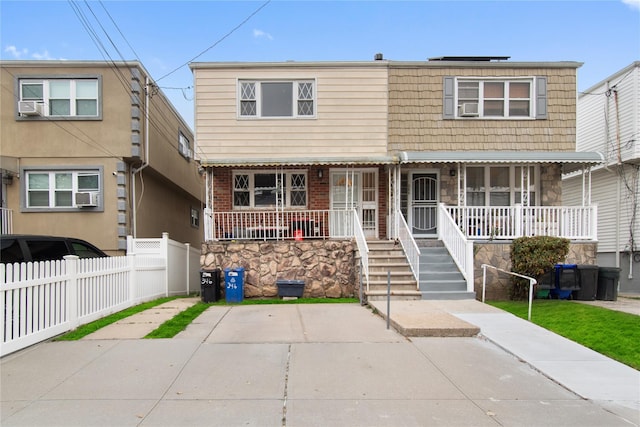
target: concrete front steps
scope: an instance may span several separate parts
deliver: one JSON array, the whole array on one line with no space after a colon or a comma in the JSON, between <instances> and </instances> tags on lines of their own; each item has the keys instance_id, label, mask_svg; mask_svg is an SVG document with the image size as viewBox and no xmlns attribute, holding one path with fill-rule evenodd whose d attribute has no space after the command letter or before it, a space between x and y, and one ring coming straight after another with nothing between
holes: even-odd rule
<instances>
[{"instance_id":1,"label":"concrete front steps","mask_svg":"<svg viewBox=\"0 0 640 427\"><path fill-rule=\"evenodd\" d=\"M417 284L400 243L392 240L371 240L367 241L369 248L369 289L364 291L367 299L372 301L387 299L387 292L388 274L390 274L391 290L391 298L395 300L415 300L419 299L438 300L475 299L475 293L466 291L466 282L453 260L441 241L428 239L418 241L421 250L420 265L420 285Z\"/></svg>"},{"instance_id":2,"label":"concrete front steps","mask_svg":"<svg viewBox=\"0 0 640 427\"><path fill-rule=\"evenodd\" d=\"M368 301L387 299L387 291L388 275L390 272L391 292L391 298L395 300L414 300L422 298L422 294L418 291L418 287L403 250L399 242L392 240L368 240L367 242L369 249L369 289L364 291Z\"/></svg>"},{"instance_id":3,"label":"concrete front steps","mask_svg":"<svg viewBox=\"0 0 640 427\"><path fill-rule=\"evenodd\" d=\"M475 292L468 292L465 278L459 270L453 259L442 242L437 240L420 240L418 243L421 252L420 259L420 284L419 288L423 299L431 300L435 299L442 300L471 299L475 299Z\"/></svg>"}]
</instances>

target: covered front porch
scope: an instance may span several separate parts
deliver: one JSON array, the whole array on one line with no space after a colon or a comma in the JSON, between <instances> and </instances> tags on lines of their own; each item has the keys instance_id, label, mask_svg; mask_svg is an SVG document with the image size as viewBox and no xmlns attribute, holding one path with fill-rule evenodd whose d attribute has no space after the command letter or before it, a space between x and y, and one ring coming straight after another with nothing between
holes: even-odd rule
<instances>
[{"instance_id":1,"label":"covered front porch","mask_svg":"<svg viewBox=\"0 0 640 427\"><path fill-rule=\"evenodd\" d=\"M238 168L212 168L207 175L209 195L205 218L206 242L230 243L289 241L309 242L335 240L354 242L361 268L354 264L353 268L363 272L361 286L368 292L371 284L370 257L372 239L396 241L403 253L418 296L422 280L435 274L420 266L422 250L417 241L431 240L442 243L466 282L466 293L473 293L476 276L474 244L489 242L505 242L519 237L542 235L567 238L575 242L595 242L597 238L597 207L590 204L590 167L600 161L596 153L540 153L522 152L480 153L460 152L404 153L376 164L331 164L243 165ZM583 204L579 206L562 206L561 179L562 172L583 170Z\"/></svg>"}]
</instances>

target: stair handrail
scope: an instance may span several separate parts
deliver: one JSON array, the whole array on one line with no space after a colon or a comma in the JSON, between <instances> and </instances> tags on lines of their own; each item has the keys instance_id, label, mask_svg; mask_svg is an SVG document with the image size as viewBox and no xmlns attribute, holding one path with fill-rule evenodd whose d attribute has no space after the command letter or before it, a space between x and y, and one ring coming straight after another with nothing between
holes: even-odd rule
<instances>
[{"instance_id":1,"label":"stair handrail","mask_svg":"<svg viewBox=\"0 0 640 427\"><path fill-rule=\"evenodd\" d=\"M365 277L367 293L369 290L369 250L365 235L360 221L356 209L352 210L354 219L353 224L354 235L358 249L360 257L362 269L364 273Z\"/></svg>"},{"instance_id":2,"label":"stair handrail","mask_svg":"<svg viewBox=\"0 0 640 427\"><path fill-rule=\"evenodd\" d=\"M395 215L398 232L398 238L404 251L412 272L417 284L417 290L419 290L420 282L419 278L420 256L421 252L402 213L396 209Z\"/></svg>"},{"instance_id":3,"label":"stair handrail","mask_svg":"<svg viewBox=\"0 0 640 427\"><path fill-rule=\"evenodd\" d=\"M491 268L496 270L507 274L529 280L528 310L528 320L531 321L531 316L533 296L533 291L534 287L537 283L536 279L532 277L512 272L491 265L485 264L481 265L483 272L482 295L482 302L485 303L486 283L486 269Z\"/></svg>"},{"instance_id":4,"label":"stair handrail","mask_svg":"<svg viewBox=\"0 0 640 427\"><path fill-rule=\"evenodd\" d=\"M448 211L444 203L440 203L438 209L438 237L444 244L454 261L465 278L467 285L467 291L472 292L474 289L474 264L473 241L468 240Z\"/></svg>"}]
</instances>

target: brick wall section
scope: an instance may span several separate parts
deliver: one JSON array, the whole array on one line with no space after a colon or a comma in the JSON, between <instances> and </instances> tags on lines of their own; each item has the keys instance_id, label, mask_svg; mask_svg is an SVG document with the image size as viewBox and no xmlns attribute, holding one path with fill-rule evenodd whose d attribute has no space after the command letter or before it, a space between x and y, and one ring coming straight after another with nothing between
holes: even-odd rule
<instances>
[{"instance_id":1,"label":"brick wall section","mask_svg":"<svg viewBox=\"0 0 640 427\"><path fill-rule=\"evenodd\" d=\"M576 71L575 67L539 68L448 68L391 67L389 73L389 151L516 150L545 151L574 151L576 142ZM547 76L548 120L494 120L472 119L443 120L443 76L502 77L526 77Z\"/></svg>"}]
</instances>

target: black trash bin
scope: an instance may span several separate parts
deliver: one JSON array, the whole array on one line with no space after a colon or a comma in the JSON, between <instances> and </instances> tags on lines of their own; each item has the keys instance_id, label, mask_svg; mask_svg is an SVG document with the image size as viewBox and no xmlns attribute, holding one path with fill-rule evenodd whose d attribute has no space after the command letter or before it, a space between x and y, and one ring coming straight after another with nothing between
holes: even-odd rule
<instances>
[{"instance_id":1,"label":"black trash bin","mask_svg":"<svg viewBox=\"0 0 640 427\"><path fill-rule=\"evenodd\" d=\"M598 274L598 280L596 298L597 300L616 301L617 299L618 285L621 268L612 267L599 267Z\"/></svg>"},{"instance_id":2,"label":"black trash bin","mask_svg":"<svg viewBox=\"0 0 640 427\"><path fill-rule=\"evenodd\" d=\"M201 287L201 298L202 302L206 303L217 302L220 298L220 281L221 273L220 269L216 269L211 271L203 270L200 271Z\"/></svg>"},{"instance_id":3,"label":"black trash bin","mask_svg":"<svg viewBox=\"0 0 640 427\"><path fill-rule=\"evenodd\" d=\"M580 289L573 291L572 297L576 300L588 301L592 301L596 299L598 276L599 269L597 265L577 265L578 281L580 285Z\"/></svg>"},{"instance_id":4,"label":"black trash bin","mask_svg":"<svg viewBox=\"0 0 640 427\"><path fill-rule=\"evenodd\" d=\"M299 298L303 296L305 284L304 280L277 280L276 282L278 290L278 296L283 297L297 297Z\"/></svg>"}]
</instances>

